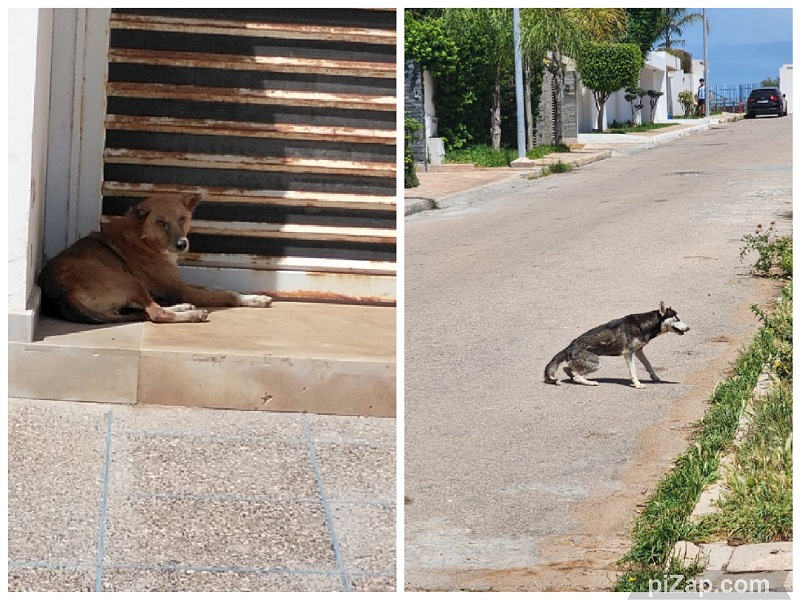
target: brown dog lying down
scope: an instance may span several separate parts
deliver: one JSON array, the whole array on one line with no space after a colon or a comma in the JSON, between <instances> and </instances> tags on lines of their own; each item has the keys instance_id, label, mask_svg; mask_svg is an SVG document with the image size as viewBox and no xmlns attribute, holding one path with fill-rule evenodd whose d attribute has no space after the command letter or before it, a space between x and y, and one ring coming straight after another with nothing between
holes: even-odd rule
<instances>
[{"instance_id":1,"label":"brown dog lying down","mask_svg":"<svg viewBox=\"0 0 800 600\"><path fill-rule=\"evenodd\" d=\"M187 236L193 211L202 198L194 194L180 197L167 195L147 198L123 217L103 224L100 232L93 232L59 254L45 265L38 279L45 309L56 316L83 323L110 323L147 320L158 323L207 321L208 312L194 307L222 307L226 306L269 307L272 298L262 295L244 295L224 289L210 289L186 284L182 281L177 264L177 257L189 249Z\"/></svg>"}]
</instances>

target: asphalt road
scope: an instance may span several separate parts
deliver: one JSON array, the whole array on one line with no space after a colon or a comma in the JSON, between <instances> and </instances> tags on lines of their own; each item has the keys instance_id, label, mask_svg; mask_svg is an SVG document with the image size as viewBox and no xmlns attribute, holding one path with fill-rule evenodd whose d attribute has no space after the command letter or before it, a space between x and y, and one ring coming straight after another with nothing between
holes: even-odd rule
<instances>
[{"instance_id":1,"label":"asphalt road","mask_svg":"<svg viewBox=\"0 0 800 600\"><path fill-rule=\"evenodd\" d=\"M598 590L614 586L614 562L627 550L627 532L640 505L688 442L690 424L701 417L709 394L758 325L749 303L769 301L776 288L747 275L747 265L738 261L742 236L775 219L780 232L790 232L792 203L791 117L738 121L641 151L537 180L516 179L462 195L443 209L417 214L405 220L405 575L406 589L445 590L467 589ZM664 383L653 383L640 363L636 368L645 389L631 388L623 358L608 357L595 375L598 387L544 385L542 371L551 357L584 330L626 314L656 309L662 299L693 329L684 336L661 336L645 351Z\"/></svg>"}]
</instances>

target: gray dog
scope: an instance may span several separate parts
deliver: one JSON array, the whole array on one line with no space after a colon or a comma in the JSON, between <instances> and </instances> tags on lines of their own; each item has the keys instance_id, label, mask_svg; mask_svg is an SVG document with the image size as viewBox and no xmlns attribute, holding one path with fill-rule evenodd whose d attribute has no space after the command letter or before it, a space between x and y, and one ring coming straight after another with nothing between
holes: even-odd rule
<instances>
[{"instance_id":1,"label":"gray dog","mask_svg":"<svg viewBox=\"0 0 800 600\"><path fill-rule=\"evenodd\" d=\"M644 346L657 336L670 331L682 335L690 329L686 324L682 322L676 312L661 302L659 309L650 312L628 315L620 319L616 319L592 329L573 340L566 348L555 355L545 368L544 382L560 386L560 382L555 376L558 367L565 362L564 372L576 383L594 386L599 384L595 381L589 380L584 377L600 368L600 356L624 356L629 369L632 385L636 388L646 387L638 380L635 370L634 355L642 362L653 381L661 381L643 352Z\"/></svg>"}]
</instances>

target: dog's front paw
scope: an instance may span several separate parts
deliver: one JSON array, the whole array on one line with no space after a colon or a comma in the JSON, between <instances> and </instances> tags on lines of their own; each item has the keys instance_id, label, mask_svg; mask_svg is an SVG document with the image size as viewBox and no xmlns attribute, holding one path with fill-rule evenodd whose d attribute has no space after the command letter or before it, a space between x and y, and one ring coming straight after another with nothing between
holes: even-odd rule
<instances>
[{"instance_id":1,"label":"dog's front paw","mask_svg":"<svg viewBox=\"0 0 800 600\"><path fill-rule=\"evenodd\" d=\"M187 303L182 303L184 304L179 304L167 307L164 307L164 310L175 313L181 312L185 312L195 310L195 306L191 304Z\"/></svg>"},{"instance_id":2,"label":"dog's front paw","mask_svg":"<svg viewBox=\"0 0 800 600\"><path fill-rule=\"evenodd\" d=\"M637 380L632 382L633 387L634 387L637 389L642 389L646 386Z\"/></svg>"},{"instance_id":3,"label":"dog's front paw","mask_svg":"<svg viewBox=\"0 0 800 600\"><path fill-rule=\"evenodd\" d=\"M240 306L247 307L262 308L270 306L272 301L271 297L265 295L249 294L243 294L239 296Z\"/></svg>"}]
</instances>

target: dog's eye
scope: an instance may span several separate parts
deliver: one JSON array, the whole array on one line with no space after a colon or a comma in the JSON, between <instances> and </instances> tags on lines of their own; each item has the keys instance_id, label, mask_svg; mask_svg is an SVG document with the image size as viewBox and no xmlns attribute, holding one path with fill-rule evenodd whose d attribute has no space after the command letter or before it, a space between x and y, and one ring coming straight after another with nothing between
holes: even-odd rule
<instances>
[{"instance_id":1,"label":"dog's eye","mask_svg":"<svg viewBox=\"0 0 800 600\"><path fill-rule=\"evenodd\" d=\"M169 225L166 221L162 220L157 220L155 224L163 228L164 230L168 232L169 230Z\"/></svg>"}]
</instances>

